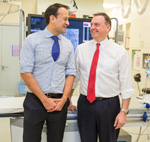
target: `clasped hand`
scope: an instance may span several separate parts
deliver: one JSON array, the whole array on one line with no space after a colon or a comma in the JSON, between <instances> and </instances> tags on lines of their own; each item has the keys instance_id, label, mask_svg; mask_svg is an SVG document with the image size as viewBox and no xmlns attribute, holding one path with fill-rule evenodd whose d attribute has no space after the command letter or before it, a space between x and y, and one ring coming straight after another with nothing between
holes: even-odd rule
<instances>
[{"instance_id":1,"label":"clasped hand","mask_svg":"<svg viewBox=\"0 0 150 142\"><path fill-rule=\"evenodd\" d=\"M66 102L62 101L62 99L48 98L47 99L43 104L45 108L47 111L47 112L60 111L61 111L65 103Z\"/></svg>"}]
</instances>

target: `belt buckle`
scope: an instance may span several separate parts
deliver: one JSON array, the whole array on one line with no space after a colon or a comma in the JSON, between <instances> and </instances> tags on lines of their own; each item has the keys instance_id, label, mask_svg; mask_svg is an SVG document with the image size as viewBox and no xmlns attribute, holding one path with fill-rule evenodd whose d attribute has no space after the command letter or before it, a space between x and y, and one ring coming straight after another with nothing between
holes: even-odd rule
<instances>
[{"instance_id":1,"label":"belt buckle","mask_svg":"<svg viewBox=\"0 0 150 142\"><path fill-rule=\"evenodd\" d=\"M46 93L47 98L48 97L52 97L52 94L48 93Z\"/></svg>"},{"instance_id":2,"label":"belt buckle","mask_svg":"<svg viewBox=\"0 0 150 142\"><path fill-rule=\"evenodd\" d=\"M103 100L103 98L101 97L97 97L97 100Z\"/></svg>"}]
</instances>

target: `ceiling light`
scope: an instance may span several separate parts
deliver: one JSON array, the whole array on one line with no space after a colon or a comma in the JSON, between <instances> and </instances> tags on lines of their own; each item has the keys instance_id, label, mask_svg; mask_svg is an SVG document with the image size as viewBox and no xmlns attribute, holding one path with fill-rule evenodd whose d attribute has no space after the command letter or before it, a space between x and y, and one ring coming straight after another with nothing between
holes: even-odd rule
<instances>
[{"instance_id":1,"label":"ceiling light","mask_svg":"<svg viewBox=\"0 0 150 142\"><path fill-rule=\"evenodd\" d=\"M103 7L107 9L113 8L119 6L116 4L111 4L105 3L104 2Z\"/></svg>"}]
</instances>

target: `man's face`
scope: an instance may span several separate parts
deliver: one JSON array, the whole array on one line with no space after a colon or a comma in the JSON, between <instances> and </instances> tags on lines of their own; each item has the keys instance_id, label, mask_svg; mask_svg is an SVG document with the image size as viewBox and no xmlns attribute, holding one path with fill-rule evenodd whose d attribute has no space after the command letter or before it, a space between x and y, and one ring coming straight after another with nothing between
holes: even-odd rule
<instances>
[{"instance_id":1,"label":"man's face","mask_svg":"<svg viewBox=\"0 0 150 142\"><path fill-rule=\"evenodd\" d=\"M90 31L93 38L98 42L102 41L103 40L107 37L108 34L110 29L110 25L106 24L105 22L105 18L102 16L97 16L93 17L93 18L91 22L91 26Z\"/></svg>"},{"instance_id":2,"label":"man's face","mask_svg":"<svg viewBox=\"0 0 150 142\"><path fill-rule=\"evenodd\" d=\"M68 18L69 20L68 14L68 10L64 8L60 8L58 9L58 13L57 17L54 17L54 21L56 33L61 34L66 33L66 29L69 24Z\"/></svg>"}]
</instances>

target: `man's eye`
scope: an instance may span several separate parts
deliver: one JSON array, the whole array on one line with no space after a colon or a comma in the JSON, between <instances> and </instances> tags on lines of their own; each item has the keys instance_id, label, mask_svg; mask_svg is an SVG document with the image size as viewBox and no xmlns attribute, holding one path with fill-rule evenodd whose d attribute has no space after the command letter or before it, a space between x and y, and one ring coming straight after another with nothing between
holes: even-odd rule
<instances>
[{"instance_id":1,"label":"man's eye","mask_svg":"<svg viewBox=\"0 0 150 142\"><path fill-rule=\"evenodd\" d=\"M63 20L67 21L69 19L66 18Z\"/></svg>"}]
</instances>

